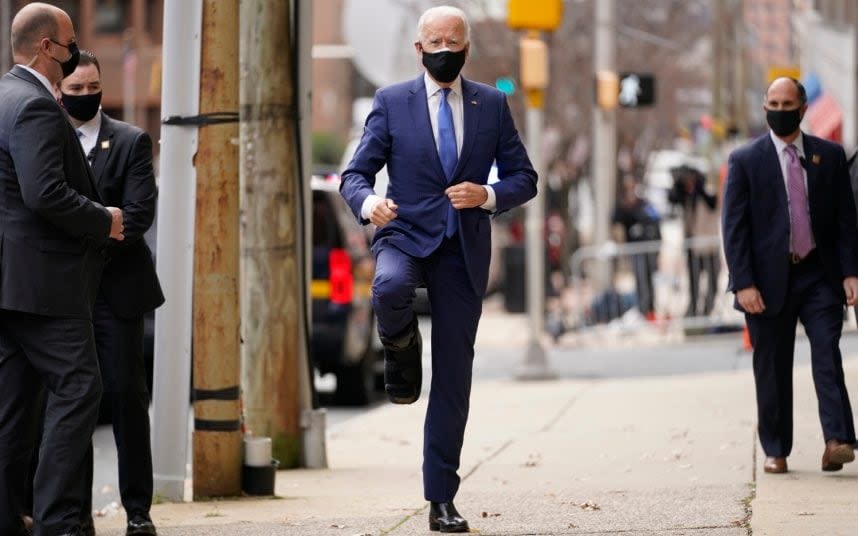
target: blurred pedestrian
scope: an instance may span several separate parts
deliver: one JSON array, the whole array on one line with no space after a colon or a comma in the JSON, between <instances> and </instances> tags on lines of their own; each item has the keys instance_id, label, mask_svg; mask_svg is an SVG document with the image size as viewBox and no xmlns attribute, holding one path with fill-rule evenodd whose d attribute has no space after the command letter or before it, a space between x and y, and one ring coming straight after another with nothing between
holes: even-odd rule
<instances>
[{"instance_id":1,"label":"blurred pedestrian","mask_svg":"<svg viewBox=\"0 0 858 536\"><path fill-rule=\"evenodd\" d=\"M74 72L59 83L61 102L78 134L81 145L91 166L99 194L106 203L120 207L124 213L125 241L111 241L106 251L109 260L103 272L93 313L95 339L104 390L103 407L109 410L117 449L120 497L127 516L127 536L152 536L157 533L149 515L153 492L153 481L148 408L150 400L144 357L144 315L163 303L164 299L156 273L151 251L143 239L155 216L156 189L152 161L152 143L148 134L141 129L110 117L100 109L102 90L100 64L92 52L80 51L80 60ZM84 510L83 527L92 526L92 463L81 482L87 500Z\"/></svg>"},{"instance_id":2,"label":"blurred pedestrian","mask_svg":"<svg viewBox=\"0 0 858 536\"><path fill-rule=\"evenodd\" d=\"M22 516L38 425L40 396L47 390L44 430L33 490L34 531L37 535L79 534L79 518L84 499L80 494L79 480L85 466L102 390L95 346L91 313L104 261L102 249L109 238L123 240L122 210L101 205L89 167L73 132L53 94L55 84L74 71L79 57L71 18L59 8L43 3L30 3L16 13L11 26L12 55L16 64L0 81L0 230L2 253L0 257L0 477L0 535L9 536L25 535Z\"/></svg>"},{"instance_id":3,"label":"blurred pedestrian","mask_svg":"<svg viewBox=\"0 0 858 536\"><path fill-rule=\"evenodd\" d=\"M708 316L713 309L720 269L720 258L718 248L714 241L711 245L696 241L718 237L716 204L718 197L706 191L704 175L697 169L686 164L670 170L674 180L673 186L668 193L668 200L682 211L683 226L687 247L687 264L689 279L689 302L685 317ZM701 278L705 274L706 294L702 304L699 298Z\"/></svg>"},{"instance_id":4,"label":"blurred pedestrian","mask_svg":"<svg viewBox=\"0 0 858 536\"><path fill-rule=\"evenodd\" d=\"M660 218L656 210L651 203L638 193L638 181L631 175L625 175L622 181L621 189L612 219L614 223L622 226L625 241L630 244L639 243L651 243L661 239L660 228ZM638 310L649 320L655 320L655 292L653 278L658 266L658 250L637 252L632 254L630 260L636 284Z\"/></svg>"},{"instance_id":5,"label":"blurred pedestrian","mask_svg":"<svg viewBox=\"0 0 858 536\"><path fill-rule=\"evenodd\" d=\"M445 532L468 532L468 524L452 504L461 480L457 472L468 413L475 337L486 287L490 257L490 214L509 210L535 196L537 178L513 122L505 96L494 88L459 76L470 50L469 25L463 10L443 5L425 11L418 21L415 49L426 70L418 78L378 90L353 160L342 173L341 192L360 221L377 225L372 248L377 260L372 296L380 336L385 350L385 389L393 403L414 403L420 394L422 341L411 306L417 286L426 285L431 306L432 334L432 378L424 431L423 467L424 497L430 502L429 529ZM376 173L386 164L389 176L386 200L375 195L373 189ZM497 181L490 186L486 183L493 161L497 166Z\"/></svg>"},{"instance_id":6,"label":"blurred pedestrian","mask_svg":"<svg viewBox=\"0 0 858 536\"><path fill-rule=\"evenodd\" d=\"M793 439L792 369L797 320L801 320L810 343L812 369L825 445L821 462L822 471L836 471L854 459L855 432L852 411L844 380L839 342L842 330L844 302L854 306L858 301L858 241L856 216L844 151L839 145L801 132L800 123L807 108L805 87L792 78L778 78L769 85L763 103L770 132L736 150L730 155L722 218L724 248L730 276L729 289L736 294L735 308L744 312L754 349L753 362L757 401L759 438L766 456L764 472L785 473Z\"/></svg>"}]
</instances>

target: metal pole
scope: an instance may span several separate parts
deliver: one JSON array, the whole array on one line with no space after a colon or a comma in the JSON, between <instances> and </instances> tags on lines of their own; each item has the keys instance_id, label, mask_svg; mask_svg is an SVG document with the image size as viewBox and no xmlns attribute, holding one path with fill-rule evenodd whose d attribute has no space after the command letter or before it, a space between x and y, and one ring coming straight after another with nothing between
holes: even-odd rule
<instances>
[{"instance_id":1,"label":"metal pole","mask_svg":"<svg viewBox=\"0 0 858 536\"><path fill-rule=\"evenodd\" d=\"M725 0L714 0L715 6L715 16L714 23L712 27L713 57L712 99L712 108L711 113L713 119L723 120L725 116L725 110L722 90L723 88L725 65L724 25L726 17L726 12Z\"/></svg>"},{"instance_id":2,"label":"metal pole","mask_svg":"<svg viewBox=\"0 0 858 536\"><path fill-rule=\"evenodd\" d=\"M137 124L136 119L136 91L137 69L138 62L136 46L136 38L134 30L130 28L124 32L123 37L122 72L123 121L133 124Z\"/></svg>"},{"instance_id":3,"label":"metal pole","mask_svg":"<svg viewBox=\"0 0 858 536\"><path fill-rule=\"evenodd\" d=\"M303 207L311 207L312 197L310 182L309 165L311 157L312 65L312 0L293 0L293 6L297 11L294 28L297 45L298 64L296 85L298 89L296 95L299 112L300 162L299 176L303 182ZM326 408L313 408L313 376L310 366L310 358L306 344L299 347L299 368L303 466L309 468L327 468L325 435L326 423ZM304 233L300 238L303 242L299 250L305 252L302 268L305 274L312 274L311 255L307 254L311 246L311 210L305 210L303 215ZM307 295L307 285L301 287L306 306L303 312L306 319L311 319L311 301ZM301 280L306 281L308 277L304 276Z\"/></svg>"},{"instance_id":4,"label":"metal pole","mask_svg":"<svg viewBox=\"0 0 858 536\"><path fill-rule=\"evenodd\" d=\"M732 11L736 13L734 20L736 56L735 65L736 70L734 95L735 111L735 126L742 139L748 136L749 129L747 109L747 53L746 48L748 29L744 22L744 0L737 0Z\"/></svg>"},{"instance_id":5,"label":"metal pole","mask_svg":"<svg viewBox=\"0 0 858 536\"><path fill-rule=\"evenodd\" d=\"M12 0L0 0L0 73L6 73L11 67L11 45L9 37L11 33L11 4Z\"/></svg>"},{"instance_id":6,"label":"metal pole","mask_svg":"<svg viewBox=\"0 0 858 536\"><path fill-rule=\"evenodd\" d=\"M616 175L616 111L612 109L602 109L594 104L593 115L593 147L592 172L595 195L595 215L594 242L597 246L609 243L610 237L611 217L615 201ZM596 4L596 19L594 53L594 72L616 72L616 0L599 0ZM592 273L594 285L597 289L604 289L610 286L611 276L608 263L604 263Z\"/></svg>"},{"instance_id":7,"label":"metal pole","mask_svg":"<svg viewBox=\"0 0 858 536\"><path fill-rule=\"evenodd\" d=\"M537 183L537 194L526 206L526 245L527 302L530 328L529 340L524 363L517 371L515 377L520 380L547 380L556 378L556 373L549 367L543 342L545 311L545 256L544 225L545 179L543 155L544 102L545 88L548 82L547 74L548 61L547 52L539 61L545 61L544 68L547 76L540 84L526 90L526 128L528 151L532 164L540 179ZM535 66L524 65L525 61L537 61L535 57L522 56L522 69ZM532 31L528 40L539 40L538 32ZM524 38L520 46L525 46Z\"/></svg>"},{"instance_id":8,"label":"metal pole","mask_svg":"<svg viewBox=\"0 0 858 536\"><path fill-rule=\"evenodd\" d=\"M165 304L156 311L155 324L152 443L153 447L154 492L156 497L173 501L184 501L189 429L188 425L190 389L192 318L193 259L196 172L193 161L197 150L198 128L161 125L161 140L157 242L157 270L166 298ZM200 52L202 17L202 0L166 0L164 7L163 77L161 107L163 116L196 116L199 109Z\"/></svg>"}]
</instances>

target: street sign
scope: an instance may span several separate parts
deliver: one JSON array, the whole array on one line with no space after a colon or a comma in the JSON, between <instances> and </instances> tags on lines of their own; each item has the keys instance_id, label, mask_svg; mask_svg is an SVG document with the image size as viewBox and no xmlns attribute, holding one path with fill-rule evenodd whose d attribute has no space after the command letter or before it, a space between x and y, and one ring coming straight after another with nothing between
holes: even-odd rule
<instances>
[{"instance_id":1,"label":"street sign","mask_svg":"<svg viewBox=\"0 0 858 536\"><path fill-rule=\"evenodd\" d=\"M620 107L629 108L635 108L654 105L655 101L655 80L653 75L648 73L638 73L628 72L619 74L619 86L618 103Z\"/></svg>"}]
</instances>

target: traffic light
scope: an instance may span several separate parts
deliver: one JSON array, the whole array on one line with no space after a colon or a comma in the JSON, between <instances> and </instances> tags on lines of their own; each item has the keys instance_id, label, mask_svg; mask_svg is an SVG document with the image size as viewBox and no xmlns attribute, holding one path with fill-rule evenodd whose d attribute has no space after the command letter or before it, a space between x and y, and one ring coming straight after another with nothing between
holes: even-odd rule
<instances>
[{"instance_id":1,"label":"traffic light","mask_svg":"<svg viewBox=\"0 0 858 536\"><path fill-rule=\"evenodd\" d=\"M507 26L514 29L553 31L559 27L562 20L563 0L509 0L508 7Z\"/></svg>"},{"instance_id":2,"label":"traffic light","mask_svg":"<svg viewBox=\"0 0 858 536\"><path fill-rule=\"evenodd\" d=\"M619 90L619 78L615 72L603 70L596 73L596 102L600 109L607 110L612 110L616 108L618 104Z\"/></svg>"},{"instance_id":3,"label":"traffic light","mask_svg":"<svg viewBox=\"0 0 858 536\"><path fill-rule=\"evenodd\" d=\"M549 75L547 46L541 39L529 37L522 37L520 40L520 83L521 87L527 90L544 90L548 85Z\"/></svg>"},{"instance_id":4,"label":"traffic light","mask_svg":"<svg viewBox=\"0 0 858 536\"><path fill-rule=\"evenodd\" d=\"M505 94L505 95L510 96L514 94L516 89L515 81L509 77L498 77L495 83L495 87Z\"/></svg>"}]
</instances>

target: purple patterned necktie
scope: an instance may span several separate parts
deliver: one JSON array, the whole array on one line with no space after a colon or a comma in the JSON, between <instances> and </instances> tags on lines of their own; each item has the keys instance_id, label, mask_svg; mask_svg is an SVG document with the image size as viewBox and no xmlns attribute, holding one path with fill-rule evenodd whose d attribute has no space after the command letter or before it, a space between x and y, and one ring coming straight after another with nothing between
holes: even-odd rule
<instances>
[{"instance_id":1,"label":"purple patterned necktie","mask_svg":"<svg viewBox=\"0 0 858 536\"><path fill-rule=\"evenodd\" d=\"M792 244L792 252L802 259L812 250L812 234L808 210L807 196L805 187L803 171L796 148L793 144L786 147L787 161L786 167L789 198L789 204Z\"/></svg>"}]
</instances>

